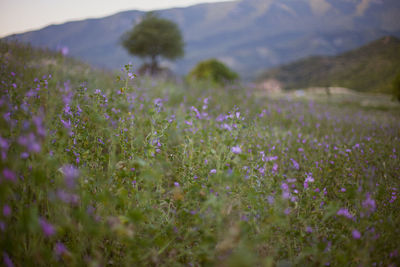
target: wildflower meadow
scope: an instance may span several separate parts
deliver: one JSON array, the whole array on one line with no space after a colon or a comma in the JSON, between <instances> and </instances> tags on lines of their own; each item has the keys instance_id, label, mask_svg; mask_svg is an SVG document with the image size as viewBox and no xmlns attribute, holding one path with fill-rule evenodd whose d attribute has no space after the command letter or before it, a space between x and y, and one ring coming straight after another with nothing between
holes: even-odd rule
<instances>
[{"instance_id":1,"label":"wildflower meadow","mask_svg":"<svg viewBox=\"0 0 400 267\"><path fill-rule=\"evenodd\" d=\"M0 263L5 266L397 266L400 262L400 152L400 112L389 109L368 109L346 103L285 98L272 98L258 94L255 89L237 84L221 87L205 82L173 81L135 76L135 65L126 65L117 74L98 70L57 53L36 49L17 43L0 42Z\"/></svg>"}]
</instances>

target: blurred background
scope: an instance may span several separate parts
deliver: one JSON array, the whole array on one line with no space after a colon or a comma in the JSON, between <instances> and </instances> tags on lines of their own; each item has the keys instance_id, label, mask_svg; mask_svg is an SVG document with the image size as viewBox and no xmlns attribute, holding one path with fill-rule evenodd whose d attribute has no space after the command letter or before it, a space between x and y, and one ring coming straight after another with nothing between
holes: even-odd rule
<instances>
[{"instance_id":1,"label":"blurred background","mask_svg":"<svg viewBox=\"0 0 400 267\"><path fill-rule=\"evenodd\" d=\"M329 86L344 87L366 92L380 92L387 93L391 91L390 84L400 69L400 43L398 39L400 35L400 2L395 0L247 0L201 3L206 1L103 1L71 1L67 3L50 1L19 1L1 1L1 35L7 39L14 39L40 47L45 47L55 50L61 50L73 57L80 59L100 68L118 69L129 61L138 68L141 63L140 59L131 57L121 45L121 35L140 22L146 11L155 10L162 17L176 22L182 32L185 45L184 57L175 61L162 60L161 65L178 75L186 75L198 62L211 58L216 58L237 72L243 81L251 81L268 90L294 89L317 86ZM35 30L26 30L38 27L43 27ZM44 25L51 22L60 24Z\"/></svg>"}]
</instances>

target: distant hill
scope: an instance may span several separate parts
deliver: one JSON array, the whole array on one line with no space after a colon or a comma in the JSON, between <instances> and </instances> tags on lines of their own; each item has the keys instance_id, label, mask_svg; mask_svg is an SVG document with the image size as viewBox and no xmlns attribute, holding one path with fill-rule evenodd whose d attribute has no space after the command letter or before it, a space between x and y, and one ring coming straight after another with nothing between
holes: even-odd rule
<instances>
[{"instance_id":1,"label":"distant hill","mask_svg":"<svg viewBox=\"0 0 400 267\"><path fill-rule=\"evenodd\" d=\"M176 21L182 30L186 45L186 56L177 62L163 62L179 74L187 73L198 61L214 57L222 61L239 73L243 78L254 78L258 71L312 55L334 55L360 46L378 38L389 35L400 37L400 21L397 16L400 12L400 1L396 0L243 0L239 1L201 4L185 8L176 8L157 11L161 16ZM56 49L61 46L68 46L71 55L97 66L109 68L118 68L132 59L119 44L119 37L140 20L144 13L132 10L101 18L70 22L59 25L52 25L42 29L8 37L31 43L35 46L46 47ZM137 65L139 61L134 58L133 63Z\"/></svg>"},{"instance_id":2,"label":"distant hill","mask_svg":"<svg viewBox=\"0 0 400 267\"><path fill-rule=\"evenodd\" d=\"M400 72L400 40L392 36L388 36L380 39L354 50L335 56L314 56L272 69L260 76L260 80L270 79L272 78L281 82L286 89L304 88L318 86L336 86L350 88L358 91L391 93L391 84L396 74Z\"/></svg>"}]
</instances>

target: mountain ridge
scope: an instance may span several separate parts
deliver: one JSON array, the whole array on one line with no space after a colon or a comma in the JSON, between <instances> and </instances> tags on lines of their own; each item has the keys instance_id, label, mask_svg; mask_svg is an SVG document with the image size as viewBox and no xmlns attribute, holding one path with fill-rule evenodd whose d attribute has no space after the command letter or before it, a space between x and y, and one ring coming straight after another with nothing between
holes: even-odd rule
<instances>
[{"instance_id":1,"label":"mountain ridge","mask_svg":"<svg viewBox=\"0 0 400 267\"><path fill-rule=\"evenodd\" d=\"M367 1L370 5L362 9L357 7L365 1L359 0L300 0L296 1L284 0L244 0L225 2L200 4L184 8L163 9L157 11L161 16L175 21L182 30L186 44L185 57L175 62L162 62L180 75L186 73L200 60L214 57L220 59L240 74L244 79L255 77L258 71L315 54L332 55L352 49L382 36L393 35L400 37L400 24L392 13L400 12L400 1L388 0L383 4L378 1ZM145 11L129 10L101 18L94 18L49 26L39 30L7 37L30 43L35 46L56 49L60 46L68 46L70 54L96 66L116 69L130 61L140 65L139 59L130 57L119 44L120 36L138 22Z\"/></svg>"}]
</instances>

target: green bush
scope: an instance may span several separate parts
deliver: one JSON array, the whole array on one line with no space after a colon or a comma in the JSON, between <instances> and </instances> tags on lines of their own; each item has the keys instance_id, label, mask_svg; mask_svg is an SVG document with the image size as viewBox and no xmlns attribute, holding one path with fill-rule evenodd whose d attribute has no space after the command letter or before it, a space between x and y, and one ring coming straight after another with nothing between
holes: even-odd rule
<instances>
[{"instance_id":1,"label":"green bush","mask_svg":"<svg viewBox=\"0 0 400 267\"><path fill-rule=\"evenodd\" d=\"M223 63L215 59L209 59L198 63L196 67L189 73L189 78L199 80L208 80L222 85L233 82L239 78L238 74L230 69Z\"/></svg>"}]
</instances>

